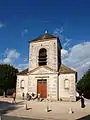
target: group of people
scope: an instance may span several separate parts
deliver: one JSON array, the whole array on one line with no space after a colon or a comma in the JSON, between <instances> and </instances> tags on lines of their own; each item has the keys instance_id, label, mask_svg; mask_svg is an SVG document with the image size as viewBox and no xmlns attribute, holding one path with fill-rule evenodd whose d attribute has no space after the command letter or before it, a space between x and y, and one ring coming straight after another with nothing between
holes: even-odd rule
<instances>
[{"instance_id":1,"label":"group of people","mask_svg":"<svg viewBox=\"0 0 90 120\"><path fill-rule=\"evenodd\" d=\"M33 93L30 95L28 92L26 96L27 100L29 100L33 99L34 100L36 98L38 98L39 101L40 97L40 94L37 95L37 96ZM85 107L84 100L84 94L81 94L80 96L81 104L81 108L84 108ZM22 98L24 101L25 96L23 92L22 94Z\"/></svg>"},{"instance_id":2,"label":"group of people","mask_svg":"<svg viewBox=\"0 0 90 120\"><path fill-rule=\"evenodd\" d=\"M30 95L27 91L26 98L28 100L34 99L33 100L36 98L36 95L33 93ZM25 97L25 94L23 92L22 94L22 98L24 101Z\"/></svg>"},{"instance_id":3,"label":"group of people","mask_svg":"<svg viewBox=\"0 0 90 120\"><path fill-rule=\"evenodd\" d=\"M28 92L27 94L26 97L27 95L27 100L29 100L33 99L34 101L35 98L39 98L33 93L30 95ZM80 97L81 103L81 108L84 108L85 106L84 101L84 97L83 93ZM16 92L13 92L12 96L13 100L13 103L15 103L16 96ZM22 98L24 101L25 96L24 92L23 94L22 92Z\"/></svg>"},{"instance_id":4,"label":"group of people","mask_svg":"<svg viewBox=\"0 0 90 120\"><path fill-rule=\"evenodd\" d=\"M34 100L37 96L33 93L30 95L28 92L26 95L26 99L28 100L32 100L30 99ZM13 92L12 96L13 100L12 102L15 103L16 96L16 92ZM23 91L22 96L23 101L25 99L25 95Z\"/></svg>"}]
</instances>

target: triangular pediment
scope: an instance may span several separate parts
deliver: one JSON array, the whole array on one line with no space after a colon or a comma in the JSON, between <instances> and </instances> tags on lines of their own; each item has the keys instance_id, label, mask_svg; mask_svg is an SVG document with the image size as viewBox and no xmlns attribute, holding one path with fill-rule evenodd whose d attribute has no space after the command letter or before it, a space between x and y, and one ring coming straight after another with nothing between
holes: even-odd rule
<instances>
[{"instance_id":1,"label":"triangular pediment","mask_svg":"<svg viewBox=\"0 0 90 120\"><path fill-rule=\"evenodd\" d=\"M52 69L47 66L40 66L34 69L29 72L31 74L46 74L55 73L56 71Z\"/></svg>"}]
</instances>

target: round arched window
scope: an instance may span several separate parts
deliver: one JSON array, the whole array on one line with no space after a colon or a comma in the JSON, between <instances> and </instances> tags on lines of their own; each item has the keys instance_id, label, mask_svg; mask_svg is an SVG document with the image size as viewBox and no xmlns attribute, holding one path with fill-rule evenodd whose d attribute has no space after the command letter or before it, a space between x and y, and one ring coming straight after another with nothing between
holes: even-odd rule
<instances>
[{"instance_id":1,"label":"round arched window","mask_svg":"<svg viewBox=\"0 0 90 120\"><path fill-rule=\"evenodd\" d=\"M69 81L70 80L66 79L64 81L64 87L65 89L69 89Z\"/></svg>"},{"instance_id":2,"label":"round arched window","mask_svg":"<svg viewBox=\"0 0 90 120\"><path fill-rule=\"evenodd\" d=\"M43 48L39 50L39 57L38 62L39 66L46 65L47 65L47 50L44 48Z\"/></svg>"},{"instance_id":3,"label":"round arched window","mask_svg":"<svg viewBox=\"0 0 90 120\"><path fill-rule=\"evenodd\" d=\"M21 80L21 88L24 89L24 80Z\"/></svg>"}]
</instances>

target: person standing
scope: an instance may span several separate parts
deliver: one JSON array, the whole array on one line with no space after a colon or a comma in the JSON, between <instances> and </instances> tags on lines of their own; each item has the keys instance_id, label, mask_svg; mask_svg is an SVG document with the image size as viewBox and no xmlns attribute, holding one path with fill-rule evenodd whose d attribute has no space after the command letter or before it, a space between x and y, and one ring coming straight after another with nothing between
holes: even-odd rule
<instances>
[{"instance_id":1,"label":"person standing","mask_svg":"<svg viewBox=\"0 0 90 120\"><path fill-rule=\"evenodd\" d=\"M13 96L12 94L13 99L13 103L17 102L15 101L16 97L16 92L13 92Z\"/></svg>"},{"instance_id":2,"label":"person standing","mask_svg":"<svg viewBox=\"0 0 90 120\"><path fill-rule=\"evenodd\" d=\"M84 100L84 95L82 93L81 98L81 108L84 108L85 107Z\"/></svg>"}]
</instances>

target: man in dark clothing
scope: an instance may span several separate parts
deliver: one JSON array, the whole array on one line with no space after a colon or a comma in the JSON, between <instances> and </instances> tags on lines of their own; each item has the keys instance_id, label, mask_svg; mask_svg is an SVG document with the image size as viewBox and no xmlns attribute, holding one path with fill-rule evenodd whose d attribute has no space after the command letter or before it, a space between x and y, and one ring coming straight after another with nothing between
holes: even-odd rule
<instances>
[{"instance_id":1,"label":"man in dark clothing","mask_svg":"<svg viewBox=\"0 0 90 120\"><path fill-rule=\"evenodd\" d=\"M81 108L84 108L85 106L84 101L84 97L82 93L81 98Z\"/></svg>"}]
</instances>

